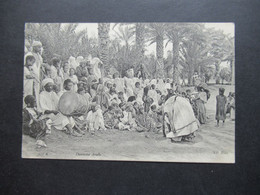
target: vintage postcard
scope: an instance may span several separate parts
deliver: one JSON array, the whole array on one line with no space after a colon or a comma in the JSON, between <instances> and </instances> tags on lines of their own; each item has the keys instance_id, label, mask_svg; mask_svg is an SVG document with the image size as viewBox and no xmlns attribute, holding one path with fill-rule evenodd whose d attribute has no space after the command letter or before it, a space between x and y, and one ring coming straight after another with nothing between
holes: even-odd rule
<instances>
[{"instance_id":1,"label":"vintage postcard","mask_svg":"<svg viewBox=\"0 0 260 195\"><path fill-rule=\"evenodd\" d=\"M235 36L235 23L25 23L24 56L24 78L22 140L22 158L127 161L179 162L200 163L235 163Z\"/></svg>"}]
</instances>

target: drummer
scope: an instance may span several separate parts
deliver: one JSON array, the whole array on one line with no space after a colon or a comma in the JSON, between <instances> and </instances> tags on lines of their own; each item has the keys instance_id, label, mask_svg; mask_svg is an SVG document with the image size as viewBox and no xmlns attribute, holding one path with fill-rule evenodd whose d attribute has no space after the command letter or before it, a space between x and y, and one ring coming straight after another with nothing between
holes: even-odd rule
<instances>
[{"instance_id":1,"label":"drummer","mask_svg":"<svg viewBox=\"0 0 260 195\"><path fill-rule=\"evenodd\" d=\"M78 133L73 129L75 125L74 118L65 116L59 112L58 111L58 98L57 94L53 91L53 87L54 83L52 79L51 78L47 78L42 81L42 85L44 89L45 90L40 93L39 102L41 111L49 117L52 121L52 127L53 127L58 130L65 130L70 134L74 136L80 136L82 135Z\"/></svg>"}]
</instances>

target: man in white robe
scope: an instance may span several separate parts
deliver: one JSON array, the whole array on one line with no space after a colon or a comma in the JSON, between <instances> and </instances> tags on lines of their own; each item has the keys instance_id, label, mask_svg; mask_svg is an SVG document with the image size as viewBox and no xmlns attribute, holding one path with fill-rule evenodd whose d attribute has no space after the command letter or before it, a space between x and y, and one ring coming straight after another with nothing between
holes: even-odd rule
<instances>
[{"instance_id":1,"label":"man in white robe","mask_svg":"<svg viewBox=\"0 0 260 195\"><path fill-rule=\"evenodd\" d=\"M68 130L72 135L77 136L81 136L75 132L71 129L75 126L75 122L73 118L72 117L68 117L58 112L58 103L59 99L57 95L53 90L53 86L54 82L51 78L47 78L42 81L42 85L45 90L41 92L39 98L40 110L49 117L52 121L52 126L56 128L58 130Z\"/></svg>"},{"instance_id":2,"label":"man in white robe","mask_svg":"<svg viewBox=\"0 0 260 195\"><path fill-rule=\"evenodd\" d=\"M37 107L39 107L39 101L40 85L41 75L41 71L43 60L41 55L42 49L42 43L38 41L34 41L32 45L33 49L32 54L35 58L35 62L32 68L34 75L35 78L34 83L34 93L36 100Z\"/></svg>"}]
</instances>

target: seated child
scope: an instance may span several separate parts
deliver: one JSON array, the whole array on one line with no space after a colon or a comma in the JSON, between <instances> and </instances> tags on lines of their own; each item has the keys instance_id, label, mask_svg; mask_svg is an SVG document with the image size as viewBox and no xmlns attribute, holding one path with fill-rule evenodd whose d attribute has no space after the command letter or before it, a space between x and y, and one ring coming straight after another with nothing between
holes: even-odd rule
<instances>
[{"instance_id":1,"label":"seated child","mask_svg":"<svg viewBox=\"0 0 260 195\"><path fill-rule=\"evenodd\" d=\"M126 103L127 98L125 94L122 92L118 92L118 98L120 101L119 105L121 103Z\"/></svg>"},{"instance_id":2,"label":"seated child","mask_svg":"<svg viewBox=\"0 0 260 195\"><path fill-rule=\"evenodd\" d=\"M163 116L162 112L163 114L163 112L161 108L158 109L154 104L152 107L151 105L151 110L152 114L151 112L150 116L153 120L155 122L154 126L155 125L153 128L155 129L152 129L157 131L155 132L158 132L162 130ZM156 125L156 130L155 128Z\"/></svg>"},{"instance_id":3,"label":"seated child","mask_svg":"<svg viewBox=\"0 0 260 195\"><path fill-rule=\"evenodd\" d=\"M118 128L120 129L130 130L129 116L129 112L127 111L126 110L126 104L124 103L120 103L119 106L122 111L122 115L119 119L121 123L120 122L121 127Z\"/></svg>"},{"instance_id":4,"label":"seated child","mask_svg":"<svg viewBox=\"0 0 260 195\"><path fill-rule=\"evenodd\" d=\"M109 91L109 97L110 105L113 103L119 104L121 101L119 99L115 89L113 88L112 87Z\"/></svg>"},{"instance_id":5,"label":"seated child","mask_svg":"<svg viewBox=\"0 0 260 195\"><path fill-rule=\"evenodd\" d=\"M37 111L36 106L36 101L33 95L27 95L24 100L26 106L23 110L23 133L32 137L36 139L36 145L40 147L47 147L46 143L44 142L45 138L46 132L50 132L51 124L50 126L51 120Z\"/></svg>"},{"instance_id":6,"label":"seated child","mask_svg":"<svg viewBox=\"0 0 260 195\"><path fill-rule=\"evenodd\" d=\"M104 119L105 127L108 129L113 129L115 125L114 114L113 106L109 106L108 108L104 113Z\"/></svg>"},{"instance_id":7,"label":"seated child","mask_svg":"<svg viewBox=\"0 0 260 195\"><path fill-rule=\"evenodd\" d=\"M104 120L102 112L100 105L92 105L92 107L87 116L87 127L89 131L106 130L104 123Z\"/></svg>"}]
</instances>

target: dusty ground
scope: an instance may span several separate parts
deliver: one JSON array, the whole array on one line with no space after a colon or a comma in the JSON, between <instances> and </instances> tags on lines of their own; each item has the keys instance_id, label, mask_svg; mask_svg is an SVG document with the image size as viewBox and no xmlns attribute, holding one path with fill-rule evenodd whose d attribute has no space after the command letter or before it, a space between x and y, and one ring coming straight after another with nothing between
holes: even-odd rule
<instances>
[{"instance_id":1,"label":"dusty ground","mask_svg":"<svg viewBox=\"0 0 260 195\"><path fill-rule=\"evenodd\" d=\"M46 138L47 148L37 148L35 145L35 140L27 136L23 136L22 158L27 158L70 159L110 160L143 161L162 161L185 162L214 162L231 163L235 161L235 122L228 118L224 126L216 127L215 114L216 101L215 101L219 86L210 86L211 93L211 97L206 105L208 118L207 124L201 126L200 130L198 131L197 136L193 142L173 143L170 140L163 137L162 133L158 134L150 132L141 132L143 133L124 131L112 130L95 132L94 136L88 133L82 137L74 137L58 131L54 131ZM234 91L234 86L228 86L224 85L226 96L230 91Z\"/></svg>"}]
</instances>

